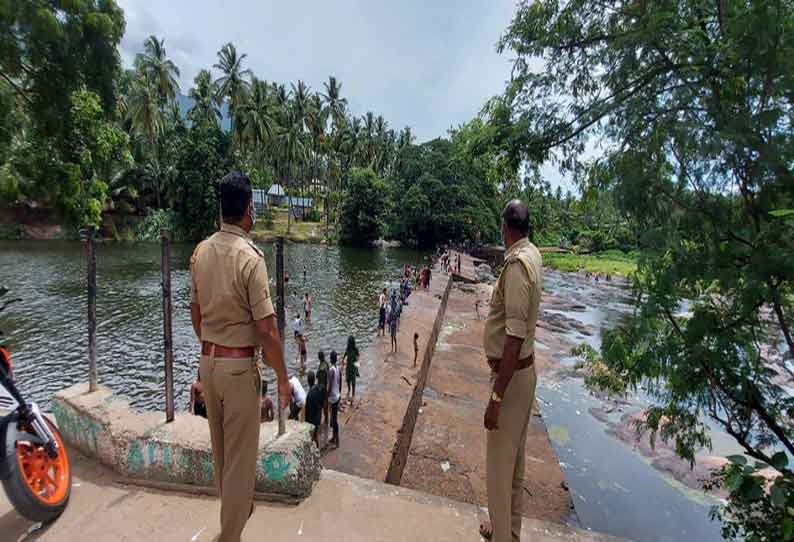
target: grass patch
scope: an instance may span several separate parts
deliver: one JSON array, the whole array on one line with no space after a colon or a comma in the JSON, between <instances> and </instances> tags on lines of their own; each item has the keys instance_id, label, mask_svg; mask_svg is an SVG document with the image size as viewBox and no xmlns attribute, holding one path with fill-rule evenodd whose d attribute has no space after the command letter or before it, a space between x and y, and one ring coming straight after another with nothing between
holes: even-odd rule
<instances>
[{"instance_id":1,"label":"grass patch","mask_svg":"<svg viewBox=\"0 0 794 542\"><path fill-rule=\"evenodd\" d=\"M287 209L274 208L273 211L273 218L272 225L267 226L263 220L258 220L255 229L250 233L253 239L261 241L269 241L278 236L283 236L287 239L293 242L320 242L324 237L325 226L323 222L315 222L293 221L291 225L291 230L289 234L287 233L288 225Z\"/></svg>"},{"instance_id":2,"label":"grass patch","mask_svg":"<svg viewBox=\"0 0 794 542\"><path fill-rule=\"evenodd\" d=\"M636 272L636 253L624 253L618 250L611 250L597 253L584 255L569 253L543 253L543 265L565 272L588 271L595 273L628 276Z\"/></svg>"}]
</instances>

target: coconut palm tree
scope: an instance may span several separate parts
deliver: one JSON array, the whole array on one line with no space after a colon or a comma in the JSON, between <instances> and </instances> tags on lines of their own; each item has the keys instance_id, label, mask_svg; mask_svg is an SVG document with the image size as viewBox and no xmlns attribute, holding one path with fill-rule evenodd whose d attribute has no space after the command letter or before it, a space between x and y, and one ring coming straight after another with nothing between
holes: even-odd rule
<instances>
[{"instance_id":1,"label":"coconut palm tree","mask_svg":"<svg viewBox=\"0 0 794 542\"><path fill-rule=\"evenodd\" d=\"M306 120L310 142L312 162L311 180L313 196L316 202L316 183L319 176L319 165L322 152L325 141L325 128L327 124L328 110L323 108L321 99L319 94L314 93L309 100L309 105Z\"/></svg>"},{"instance_id":2,"label":"coconut palm tree","mask_svg":"<svg viewBox=\"0 0 794 542\"><path fill-rule=\"evenodd\" d=\"M330 114L330 118L334 124L334 130L337 131L340 126L344 124L347 104L347 99L341 97L341 92L342 84L333 76L329 76L328 82L324 83L325 91L322 97Z\"/></svg>"},{"instance_id":3,"label":"coconut palm tree","mask_svg":"<svg viewBox=\"0 0 794 542\"><path fill-rule=\"evenodd\" d=\"M309 106L309 95L310 89L303 81L298 80L297 85L292 84L293 111L295 116L295 121L299 128L302 138L304 138ZM305 171L300 171L301 191L301 196L305 195L306 181Z\"/></svg>"},{"instance_id":4,"label":"coconut palm tree","mask_svg":"<svg viewBox=\"0 0 794 542\"><path fill-rule=\"evenodd\" d=\"M374 167L376 152L376 132L375 117L373 112L368 111L363 119L364 157L364 167Z\"/></svg>"},{"instance_id":5,"label":"coconut palm tree","mask_svg":"<svg viewBox=\"0 0 794 542\"><path fill-rule=\"evenodd\" d=\"M265 162L266 150L278 129L277 120L277 110L270 98L269 85L253 76L251 83L251 90L245 101L240 105L239 116L239 123L242 133L242 140L252 149L256 161L262 168Z\"/></svg>"},{"instance_id":6,"label":"coconut palm tree","mask_svg":"<svg viewBox=\"0 0 794 542\"><path fill-rule=\"evenodd\" d=\"M164 115L159 106L159 95L158 90L153 82L148 76L146 72L139 72L136 78L130 83L129 94L126 100L128 116L134 133L144 138L146 142L145 147L148 161L156 163L158 159L158 148L157 141L159 136L162 132L165 120ZM157 175L152 178L158 208L161 208L161 193L160 180ZM157 172L161 169L156 164L146 169Z\"/></svg>"},{"instance_id":7,"label":"coconut palm tree","mask_svg":"<svg viewBox=\"0 0 794 542\"><path fill-rule=\"evenodd\" d=\"M151 34L144 43L144 52L137 55L136 63L146 74L156 89L158 98L158 104L162 110L170 101L174 100L179 90L178 78L180 74L178 67L167 57L164 41Z\"/></svg>"},{"instance_id":8,"label":"coconut palm tree","mask_svg":"<svg viewBox=\"0 0 794 542\"><path fill-rule=\"evenodd\" d=\"M295 171L304 166L306 159L306 149L303 137L303 128L299 117L294 107L288 107L285 113L285 122L281 127L277 139L277 150L282 166L282 177L288 197L288 228L287 233L291 233L292 203L292 195L289 189L290 179L294 178Z\"/></svg>"},{"instance_id":9,"label":"coconut palm tree","mask_svg":"<svg viewBox=\"0 0 794 542\"><path fill-rule=\"evenodd\" d=\"M246 78L251 75L251 71L243 68L243 62L247 55L238 53L233 43L226 43L217 54L219 61L213 67L219 69L222 74L216 82L217 93L221 98L228 100L231 130L234 134L238 107L243 98L249 84Z\"/></svg>"},{"instance_id":10,"label":"coconut palm tree","mask_svg":"<svg viewBox=\"0 0 794 542\"><path fill-rule=\"evenodd\" d=\"M190 89L189 96L192 100L193 104L187 114L189 120L194 123L199 123L204 122L213 127L217 126L221 118L220 103L215 85L208 70L201 70L194 79L195 86Z\"/></svg>"}]
</instances>

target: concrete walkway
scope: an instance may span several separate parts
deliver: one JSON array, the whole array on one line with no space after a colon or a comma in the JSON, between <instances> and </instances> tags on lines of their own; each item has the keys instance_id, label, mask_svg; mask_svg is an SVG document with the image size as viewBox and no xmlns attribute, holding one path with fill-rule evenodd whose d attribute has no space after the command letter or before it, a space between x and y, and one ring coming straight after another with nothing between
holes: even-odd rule
<instances>
[{"instance_id":1,"label":"concrete walkway","mask_svg":"<svg viewBox=\"0 0 794 542\"><path fill-rule=\"evenodd\" d=\"M478 510L473 506L331 471L324 472L311 497L299 505L291 506L259 502L242 538L246 542L268 540L291 541L389 542L394 541L477 541ZM37 529L12 509L4 494L0 493L0 538L3 542L138 541L177 542L209 542L218 534L218 500L206 497L162 492L117 484L114 472L93 461L73 453L74 484L71 502L63 516L52 525ZM525 519L522 539L534 542L617 542L617 539L550 523Z\"/></svg>"},{"instance_id":2,"label":"concrete walkway","mask_svg":"<svg viewBox=\"0 0 794 542\"><path fill-rule=\"evenodd\" d=\"M425 390L423 407L415 428L409 457L401 485L424 492L481 505L487 504L486 479L486 440L483 418L491 388L490 373L485 361L482 348L484 322L490 290L486 285L457 284L450 293L444 324L430 370L430 376ZM524 516L559 523L576 520L564 475L550 441L536 405L528 428L525 453L525 473L522 512ZM473 268L470 257L464 254L462 268ZM476 317L475 302L481 300L480 318Z\"/></svg>"}]
</instances>

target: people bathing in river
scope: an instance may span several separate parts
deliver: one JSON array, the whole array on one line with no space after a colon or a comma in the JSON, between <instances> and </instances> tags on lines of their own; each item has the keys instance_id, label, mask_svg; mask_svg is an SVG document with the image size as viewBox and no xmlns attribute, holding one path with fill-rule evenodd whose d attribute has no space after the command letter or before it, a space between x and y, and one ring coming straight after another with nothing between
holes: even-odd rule
<instances>
[{"instance_id":1,"label":"people bathing in river","mask_svg":"<svg viewBox=\"0 0 794 542\"><path fill-rule=\"evenodd\" d=\"M311 317L312 306L311 299L308 292L304 296L303 303L303 307L305 319L309 321Z\"/></svg>"},{"instance_id":2,"label":"people bathing in river","mask_svg":"<svg viewBox=\"0 0 794 542\"><path fill-rule=\"evenodd\" d=\"M298 349L300 364L300 371L302 375L305 372L307 356L307 349L306 340L305 336L301 333L299 333L296 338Z\"/></svg>"},{"instance_id":3,"label":"people bathing in river","mask_svg":"<svg viewBox=\"0 0 794 542\"><path fill-rule=\"evenodd\" d=\"M260 406L260 422L270 422L274 420L275 416L275 408L272 399L267 395L268 389L268 382L263 380L261 389Z\"/></svg>"},{"instance_id":4,"label":"people bathing in river","mask_svg":"<svg viewBox=\"0 0 794 542\"><path fill-rule=\"evenodd\" d=\"M293 375L289 380L291 391L291 398L289 419L294 420L299 420L300 414L305 404L306 398L306 392L297 376Z\"/></svg>"},{"instance_id":5,"label":"people bathing in river","mask_svg":"<svg viewBox=\"0 0 794 542\"><path fill-rule=\"evenodd\" d=\"M329 422L329 408L328 403L329 381L328 377L330 368L328 362L326 361L324 351L319 351L318 356L319 364L316 372L316 376L318 385L323 392L323 404L322 408L324 416L325 425L327 426Z\"/></svg>"},{"instance_id":6,"label":"people bathing in river","mask_svg":"<svg viewBox=\"0 0 794 542\"><path fill-rule=\"evenodd\" d=\"M338 416L341 399L341 394L342 380L341 371L337 364L338 362L338 356L336 351L332 350L330 354L330 367L328 375L329 383L328 403L331 411L330 424L332 432L332 436L330 443L338 447L339 445L339 433Z\"/></svg>"},{"instance_id":7,"label":"people bathing in river","mask_svg":"<svg viewBox=\"0 0 794 542\"><path fill-rule=\"evenodd\" d=\"M392 352L397 352L397 336L400 314L401 310L398 300L397 302L396 292L393 292L392 295L389 314L389 329L391 340L391 346Z\"/></svg>"},{"instance_id":8,"label":"people bathing in river","mask_svg":"<svg viewBox=\"0 0 794 542\"><path fill-rule=\"evenodd\" d=\"M315 444L319 449L319 441L318 434L321 421L324 397L324 391L317 382L313 371L309 371L307 375L307 380L309 388L305 403L305 421L313 426L312 434L312 438Z\"/></svg>"},{"instance_id":9,"label":"people bathing in river","mask_svg":"<svg viewBox=\"0 0 794 542\"><path fill-rule=\"evenodd\" d=\"M203 386L201 382L200 371L197 376L197 380L192 383L190 390L190 397L189 410L192 414L206 418L207 418L206 404L205 403L203 393Z\"/></svg>"},{"instance_id":10,"label":"people bathing in river","mask_svg":"<svg viewBox=\"0 0 794 542\"><path fill-rule=\"evenodd\" d=\"M291 323L291 326L293 330L296 340L298 335L301 331L302 327L302 321L299 313L297 313Z\"/></svg>"},{"instance_id":11,"label":"people bathing in river","mask_svg":"<svg viewBox=\"0 0 794 542\"><path fill-rule=\"evenodd\" d=\"M360 375L359 370L359 351L356 345L355 338L350 334L347 344L347 347L342 359L342 363L346 368L347 399L350 404L354 404L355 398L355 388L357 379Z\"/></svg>"},{"instance_id":12,"label":"people bathing in river","mask_svg":"<svg viewBox=\"0 0 794 542\"><path fill-rule=\"evenodd\" d=\"M379 311L378 330L378 334L381 335L385 334L386 315L387 295L387 289L384 287L378 299Z\"/></svg>"}]
</instances>

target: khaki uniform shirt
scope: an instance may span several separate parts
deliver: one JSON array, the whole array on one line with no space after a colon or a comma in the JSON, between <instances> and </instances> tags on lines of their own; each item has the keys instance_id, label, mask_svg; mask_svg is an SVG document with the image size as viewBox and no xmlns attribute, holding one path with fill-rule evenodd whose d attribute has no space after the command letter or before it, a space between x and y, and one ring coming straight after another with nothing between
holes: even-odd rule
<instances>
[{"instance_id":1,"label":"khaki uniform shirt","mask_svg":"<svg viewBox=\"0 0 794 542\"><path fill-rule=\"evenodd\" d=\"M527 239L522 239L512 245L505 255L505 264L492 292L489 314L484 327L484 348L486 356L490 359L501 359L506 335L524 339L518 359L523 359L534 353L534 344L535 330L543 284L542 258L538 249Z\"/></svg>"},{"instance_id":2,"label":"khaki uniform shirt","mask_svg":"<svg viewBox=\"0 0 794 542\"><path fill-rule=\"evenodd\" d=\"M201 315L201 340L229 347L241 347L256 346L258 343L254 321L263 319L275 313L270 296L266 263L262 252L240 227L224 223L220 230L197 246L191 258L191 303L200 305Z\"/></svg>"}]
</instances>

